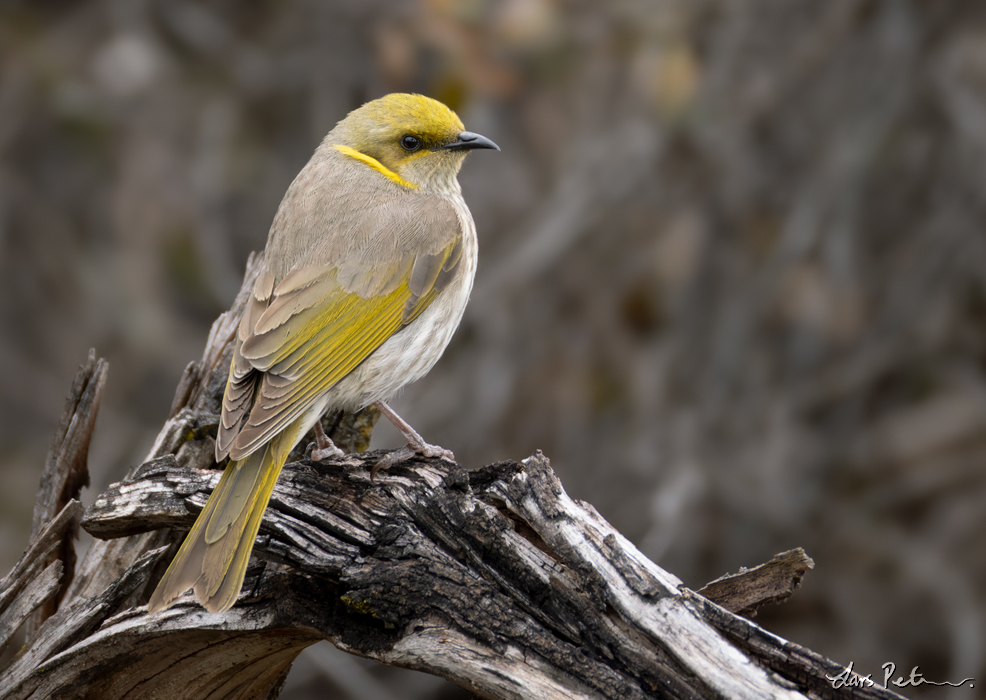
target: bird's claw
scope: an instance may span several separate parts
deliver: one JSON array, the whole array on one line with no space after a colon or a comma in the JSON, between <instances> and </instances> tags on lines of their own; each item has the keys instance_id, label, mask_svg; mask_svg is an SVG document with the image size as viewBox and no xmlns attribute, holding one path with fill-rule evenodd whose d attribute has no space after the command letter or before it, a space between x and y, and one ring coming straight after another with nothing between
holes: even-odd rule
<instances>
[{"instance_id":1,"label":"bird's claw","mask_svg":"<svg viewBox=\"0 0 986 700\"><path fill-rule=\"evenodd\" d=\"M375 479L376 474L381 470L386 470L398 463L418 455L428 458L438 458L455 463L454 453L448 449L422 442L414 444L410 443L389 453L379 460L371 470L370 475L371 481Z\"/></svg>"},{"instance_id":2,"label":"bird's claw","mask_svg":"<svg viewBox=\"0 0 986 700\"><path fill-rule=\"evenodd\" d=\"M344 456L345 452L336 446L332 440L328 437L322 428L321 423L317 422L314 427L315 437L315 441L309 444L305 451L310 454L311 460L319 462Z\"/></svg>"},{"instance_id":3,"label":"bird's claw","mask_svg":"<svg viewBox=\"0 0 986 700\"><path fill-rule=\"evenodd\" d=\"M344 456L345 452L333 444L331 442L328 448L322 448L313 443L309 446L311 449L311 460L320 462Z\"/></svg>"}]
</instances>

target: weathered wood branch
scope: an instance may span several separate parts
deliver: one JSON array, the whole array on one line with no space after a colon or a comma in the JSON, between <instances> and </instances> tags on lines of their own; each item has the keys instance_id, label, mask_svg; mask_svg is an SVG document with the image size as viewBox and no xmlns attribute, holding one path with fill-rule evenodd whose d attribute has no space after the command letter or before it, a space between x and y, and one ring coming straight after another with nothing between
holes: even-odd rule
<instances>
[{"instance_id":1,"label":"weathered wood branch","mask_svg":"<svg viewBox=\"0 0 986 700\"><path fill-rule=\"evenodd\" d=\"M775 636L689 589L650 561L587 504L570 499L542 454L468 471L438 460L410 460L371 481L368 472L380 454L355 454L327 463L313 463L296 454L277 484L254 551L257 556L237 606L223 614L208 614L190 600L150 616L143 603L220 475L212 463L213 438L237 310L236 306L215 325L202 361L189 366L178 389L172 413L146 462L98 497L82 524L99 539L82 560L71 585L57 584L60 570L45 562L79 512L72 502L34 539L29 552L0 588L0 632L18 624L27 609L57 603L0 678L0 698L274 698L294 658L308 645L326 638L342 649L369 658L446 677L488 698L899 698L881 687L834 689L828 679L843 667ZM739 611L788 596L811 563L797 550L776 563L712 584L706 594ZM375 413L326 418L329 435L350 450L365 449ZM77 401L80 425L89 425L97 402ZM251 261L244 288L250 286L257 265Z\"/></svg>"},{"instance_id":2,"label":"weathered wood branch","mask_svg":"<svg viewBox=\"0 0 986 700\"><path fill-rule=\"evenodd\" d=\"M87 360L78 371L50 447L35 504L32 522L32 540L36 537L48 523L89 485L88 450L108 372L108 362L96 358L95 350L90 350ZM58 605L59 597L73 578L75 569L75 553L73 543L77 535L78 519L74 518L62 529L60 546L49 551L41 560L47 565L61 562L60 576L61 584L56 595L48 598L32 617L27 632L29 640L46 618L52 614Z\"/></svg>"},{"instance_id":3,"label":"weathered wood branch","mask_svg":"<svg viewBox=\"0 0 986 700\"><path fill-rule=\"evenodd\" d=\"M752 617L757 609L767 604L783 602L794 593L807 571L814 568L814 563L801 548L780 553L764 564L750 569L744 569L736 574L725 575L711 582L698 590L699 594L714 601L731 612Z\"/></svg>"},{"instance_id":4,"label":"weathered wood branch","mask_svg":"<svg viewBox=\"0 0 986 700\"><path fill-rule=\"evenodd\" d=\"M223 615L206 614L192 601L151 617L139 607L127 608L64 652L44 661L43 673L27 674L11 697L42 697L83 677L100 679L98 698L133 697L163 682L162 668L184 689L195 683L197 698L221 691L220 697L264 696L300 649L322 638L370 659L444 675L489 698L610 697L614 698L793 697L846 697L824 679L842 669L760 629L682 587L679 581L647 560L588 505L569 499L542 454L469 472L433 460L402 464L372 483L368 471L378 456L370 453L328 463L299 462L287 465L275 492L256 547L259 558L237 607ZM130 479L110 488L87 513L84 527L99 537L126 537L153 529L190 524L218 479L218 472L182 468L169 456L143 465ZM130 575L148 585L154 559L168 558L155 550ZM112 596L77 608L87 622L98 606L112 605ZM141 661L120 668L120 648ZM21 674L41 659L30 658L10 671ZM114 596L133 593L133 581Z\"/></svg>"}]
</instances>

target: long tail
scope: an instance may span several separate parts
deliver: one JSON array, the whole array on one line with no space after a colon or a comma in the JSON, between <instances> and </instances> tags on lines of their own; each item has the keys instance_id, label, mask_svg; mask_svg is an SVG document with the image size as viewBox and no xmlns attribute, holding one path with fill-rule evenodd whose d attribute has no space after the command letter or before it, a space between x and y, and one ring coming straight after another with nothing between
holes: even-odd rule
<instances>
[{"instance_id":1,"label":"long tail","mask_svg":"<svg viewBox=\"0 0 986 700\"><path fill-rule=\"evenodd\" d=\"M199 602L210 612L222 612L232 607L240 591L256 536L274 486L290 451L300 437L300 421L296 421L262 448L242 460L230 463L151 597L147 607L150 613L167 608L192 587Z\"/></svg>"}]
</instances>

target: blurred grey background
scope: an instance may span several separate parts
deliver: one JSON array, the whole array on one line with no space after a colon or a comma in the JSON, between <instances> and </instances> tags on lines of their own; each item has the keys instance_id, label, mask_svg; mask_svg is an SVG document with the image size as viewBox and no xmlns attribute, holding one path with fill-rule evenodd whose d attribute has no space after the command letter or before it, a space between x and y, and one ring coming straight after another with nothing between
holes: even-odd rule
<instances>
[{"instance_id":1,"label":"blurred grey background","mask_svg":"<svg viewBox=\"0 0 986 700\"><path fill-rule=\"evenodd\" d=\"M885 661L904 675L916 664L931 681L979 678L976 689L909 691L915 697L975 697L986 681L986 4L972 0L278 0L0 0L0 525L0 571L5 572L25 547L33 499L48 443L74 372L91 346L111 361L109 383L90 460L95 493L141 459L164 420L182 367L200 355L210 323L233 300L248 252L261 249L278 201L323 135L352 108L390 91L416 91L441 99L504 151L470 156L460 179L481 233L479 277L465 320L439 366L395 403L425 438L451 448L466 467L545 450L572 495L589 501L651 557L693 587L798 545L818 564L793 600L757 618L767 628L880 679ZM362 662L321 644L301 657L287 683L283 698L468 698L440 680ZM396 433L381 426L375 445L397 445Z\"/></svg>"}]
</instances>

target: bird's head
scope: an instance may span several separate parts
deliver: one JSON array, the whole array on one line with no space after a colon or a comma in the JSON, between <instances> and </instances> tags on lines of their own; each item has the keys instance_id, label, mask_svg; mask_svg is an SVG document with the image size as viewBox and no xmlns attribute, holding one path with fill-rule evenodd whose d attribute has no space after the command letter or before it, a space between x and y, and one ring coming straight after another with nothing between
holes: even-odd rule
<instances>
[{"instance_id":1,"label":"bird's head","mask_svg":"<svg viewBox=\"0 0 986 700\"><path fill-rule=\"evenodd\" d=\"M460 118L441 102L420 95L396 93L367 103L347 115L329 134L327 142L342 152L359 159L394 180L406 185L429 190L457 189L456 176L466 153L474 149L499 149L497 145L485 137L465 130Z\"/></svg>"}]
</instances>

